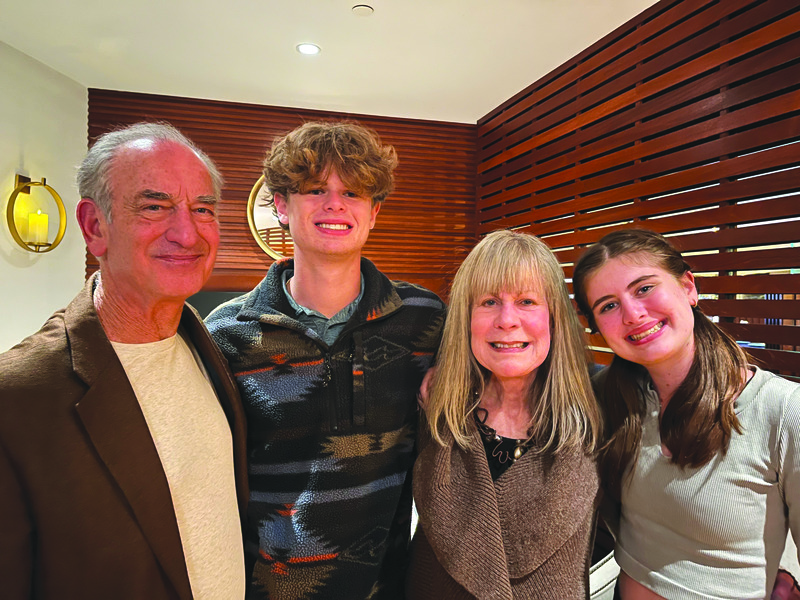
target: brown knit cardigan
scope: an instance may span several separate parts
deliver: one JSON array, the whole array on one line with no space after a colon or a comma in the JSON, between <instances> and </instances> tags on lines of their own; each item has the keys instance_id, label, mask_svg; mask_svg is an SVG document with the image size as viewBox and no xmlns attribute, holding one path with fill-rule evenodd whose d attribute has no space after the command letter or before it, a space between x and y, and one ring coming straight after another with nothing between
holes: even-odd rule
<instances>
[{"instance_id":1,"label":"brown knit cardigan","mask_svg":"<svg viewBox=\"0 0 800 600\"><path fill-rule=\"evenodd\" d=\"M476 430L472 450L462 451L449 437L447 447L443 447L433 441L425 427L421 427L419 456L414 468L413 483L419 522L412 544L406 587L407 598L446 600L463 598L494 599L533 598L565 600L589 598L588 577L597 503L599 498L597 468L594 460L576 451L542 457L529 450L496 481L492 481L482 443Z\"/></svg>"}]
</instances>

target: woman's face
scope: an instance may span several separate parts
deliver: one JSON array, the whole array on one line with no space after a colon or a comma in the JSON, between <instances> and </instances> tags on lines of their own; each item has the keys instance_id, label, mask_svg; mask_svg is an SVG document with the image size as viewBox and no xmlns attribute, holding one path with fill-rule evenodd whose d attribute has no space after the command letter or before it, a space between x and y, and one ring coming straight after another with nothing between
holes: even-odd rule
<instances>
[{"instance_id":1,"label":"woman's face","mask_svg":"<svg viewBox=\"0 0 800 600\"><path fill-rule=\"evenodd\" d=\"M588 302L599 330L612 350L619 356L647 368L676 366L694 357L694 319L692 308L698 297L693 275L688 271L679 279L653 263L646 255L631 254L610 259L587 279L585 288Z\"/></svg>"},{"instance_id":2,"label":"woman's face","mask_svg":"<svg viewBox=\"0 0 800 600\"><path fill-rule=\"evenodd\" d=\"M542 293L533 289L518 293L504 292L484 295L478 298L471 311L471 349L478 362L500 381L517 380L522 383L532 383L538 368L544 361L549 353L551 336L550 327L550 311Z\"/></svg>"}]
</instances>

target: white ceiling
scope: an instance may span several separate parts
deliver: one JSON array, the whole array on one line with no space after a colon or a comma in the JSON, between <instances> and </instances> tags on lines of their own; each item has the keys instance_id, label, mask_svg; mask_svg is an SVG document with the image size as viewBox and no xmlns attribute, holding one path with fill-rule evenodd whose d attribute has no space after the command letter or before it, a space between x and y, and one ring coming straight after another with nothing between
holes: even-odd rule
<instances>
[{"instance_id":1,"label":"white ceiling","mask_svg":"<svg viewBox=\"0 0 800 600\"><path fill-rule=\"evenodd\" d=\"M474 123L504 101L648 7L655 0L227 0L0 0L0 40L88 87L387 116ZM323 53L310 57L299 54L294 46L306 40L320 45ZM369 17L356 16L350 9L361 2L371 5L375 12Z\"/></svg>"}]
</instances>

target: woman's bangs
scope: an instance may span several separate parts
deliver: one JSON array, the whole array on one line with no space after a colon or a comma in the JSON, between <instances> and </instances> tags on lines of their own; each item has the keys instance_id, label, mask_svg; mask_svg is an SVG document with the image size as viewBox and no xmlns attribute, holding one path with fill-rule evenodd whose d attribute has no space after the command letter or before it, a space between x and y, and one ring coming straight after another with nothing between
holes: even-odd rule
<instances>
[{"instance_id":1,"label":"woman's bangs","mask_svg":"<svg viewBox=\"0 0 800 600\"><path fill-rule=\"evenodd\" d=\"M472 287L473 303L481 296L488 294L497 294L501 292L508 292L515 293L532 290L542 291L544 287L539 271L538 266L531 257L520 257L499 252L493 254L482 268L474 274Z\"/></svg>"}]
</instances>

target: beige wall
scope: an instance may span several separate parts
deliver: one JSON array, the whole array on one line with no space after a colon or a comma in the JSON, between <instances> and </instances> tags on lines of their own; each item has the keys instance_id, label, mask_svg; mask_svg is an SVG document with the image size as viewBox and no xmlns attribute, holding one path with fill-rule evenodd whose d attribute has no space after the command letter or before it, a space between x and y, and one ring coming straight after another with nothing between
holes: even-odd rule
<instances>
[{"instance_id":1,"label":"beige wall","mask_svg":"<svg viewBox=\"0 0 800 600\"><path fill-rule=\"evenodd\" d=\"M0 313L3 317L0 329L0 353L38 329L53 312L68 303L82 285L84 269L84 246L74 215L77 197L74 181L75 168L85 154L87 143L87 91L85 87L5 44L0 43L0 135L0 204L2 211L0 227ZM50 253L38 255L25 251L15 243L6 226L6 210L9 196L13 189L15 173L21 173L37 181L43 177L63 198L67 212L68 221L65 238L59 246ZM49 195L40 187L35 188L30 198L31 202L44 204ZM51 237L55 236L55 204L47 203L47 212L51 213Z\"/></svg>"}]
</instances>

